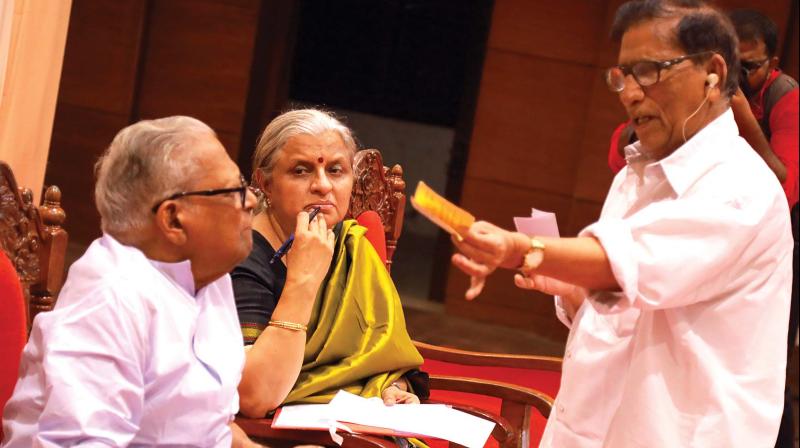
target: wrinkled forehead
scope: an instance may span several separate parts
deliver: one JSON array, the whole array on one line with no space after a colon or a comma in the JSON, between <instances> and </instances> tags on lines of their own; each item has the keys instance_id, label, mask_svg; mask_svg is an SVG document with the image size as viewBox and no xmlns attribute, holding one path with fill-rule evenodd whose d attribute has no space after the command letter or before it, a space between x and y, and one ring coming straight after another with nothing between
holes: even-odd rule
<instances>
[{"instance_id":1,"label":"wrinkled forehead","mask_svg":"<svg viewBox=\"0 0 800 448\"><path fill-rule=\"evenodd\" d=\"M618 63L622 65L641 60L659 60L668 59L683 55L684 51L677 40L676 29L680 19L679 17L649 19L632 25L623 35L621 39Z\"/></svg>"},{"instance_id":2,"label":"wrinkled forehead","mask_svg":"<svg viewBox=\"0 0 800 448\"><path fill-rule=\"evenodd\" d=\"M194 173L188 174L193 177L190 181L195 184L207 183L202 179L204 178L216 181L229 182L238 181L240 177L240 171L237 165L231 158L220 141L216 137L208 135L197 139L192 145L191 152L191 156L194 160L193 164L195 167ZM194 176L199 172L203 174L200 176Z\"/></svg>"}]
</instances>

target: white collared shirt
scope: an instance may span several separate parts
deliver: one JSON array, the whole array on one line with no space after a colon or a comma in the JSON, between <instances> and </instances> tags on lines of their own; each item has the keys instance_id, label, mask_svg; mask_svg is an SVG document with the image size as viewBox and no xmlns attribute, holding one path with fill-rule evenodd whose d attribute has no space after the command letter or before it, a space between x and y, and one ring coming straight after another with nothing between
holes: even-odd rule
<instances>
[{"instance_id":1,"label":"white collared shirt","mask_svg":"<svg viewBox=\"0 0 800 448\"><path fill-rule=\"evenodd\" d=\"M593 293L574 316L566 349L561 388L541 446L564 447L773 447L782 413L793 242L786 203L778 181L755 151L740 137L730 109L669 156L656 163L638 156L615 177L598 222L583 230L580 235L597 237L608 255L613 272L622 289L622 293ZM566 317L557 298L557 312L564 321ZM639 142L628 153L638 152Z\"/></svg>"},{"instance_id":2,"label":"white collared shirt","mask_svg":"<svg viewBox=\"0 0 800 448\"><path fill-rule=\"evenodd\" d=\"M86 253L72 266L54 311L37 315L21 361L20 378L4 412L5 447L53 447L82 443L97 446L183 446L228 447L232 444L228 424L238 410L237 388L244 362L241 334L229 276L224 276L196 292L190 262L164 263L148 260L140 250L121 244L107 235L93 242Z\"/></svg>"}]
</instances>

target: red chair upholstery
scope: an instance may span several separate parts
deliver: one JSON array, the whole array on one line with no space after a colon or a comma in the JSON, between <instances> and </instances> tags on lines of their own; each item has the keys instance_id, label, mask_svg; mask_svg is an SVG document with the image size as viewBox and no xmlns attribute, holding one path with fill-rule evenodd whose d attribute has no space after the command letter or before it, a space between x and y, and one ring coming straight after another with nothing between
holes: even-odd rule
<instances>
[{"instance_id":1,"label":"red chair upholstery","mask_svg":"<svg viewBox=\"0 0 800 448\"><path fill-rule=\"evenodd\" d=\"M356 219L358 224L367 228L366 238L370 241L381 259L385 264L387 263L386 244L386 239L381 220L378 214L373 211L369 210L360 214Z\"/></svg>"},{"instance_id":2,"label":"red chair upholstery","mask_svg":"<svg viewBox=\"0 0 800 448\"><path fill-rule=\"evenodd\" d=\"M25 302L23 293L16 270L6 255L0 250L0 414L11 395L17 380L21 354L27 337ZM0 441L3 436L1 425L0 427Z\"/></svg>"}]
</instances>

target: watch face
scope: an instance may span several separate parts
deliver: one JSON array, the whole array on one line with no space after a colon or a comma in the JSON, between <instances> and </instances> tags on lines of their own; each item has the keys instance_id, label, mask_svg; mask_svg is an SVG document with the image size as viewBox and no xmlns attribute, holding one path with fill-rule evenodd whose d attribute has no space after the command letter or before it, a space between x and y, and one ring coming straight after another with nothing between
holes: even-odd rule
<instances>
[{"instance_id":1,"label":"watch face","mask_svg":"<svg viewBox=\"0 0 800 448\"><path fill-rule=\"evenodd\" d=\"M518 269L526 276L539 267L543 260L545 247L544 243L535 238L531 238L531 247L524 256L522 266Z\"/></svg>"}]
</instances>

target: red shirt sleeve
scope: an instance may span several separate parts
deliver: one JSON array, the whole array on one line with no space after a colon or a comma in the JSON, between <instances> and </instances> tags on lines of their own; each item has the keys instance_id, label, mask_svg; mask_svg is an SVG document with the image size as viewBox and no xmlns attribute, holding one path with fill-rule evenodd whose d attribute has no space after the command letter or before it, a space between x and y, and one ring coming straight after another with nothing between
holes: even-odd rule
<instances>
[{"instance_id":1,"label":"red shirt sleeve","mask_svg":"<svg viewBox=\"0 0 800 448\"><path fill-rule=\"evenodd\" d=\"M618 126L614 131L611 137L610 146L608 156L608 163L610 168L615 175L617 173L626 166L626 161L620 154L618 143L621 133L630 122L626 121Z\"/></svg>"},{"instance_id":2,"label":"red shirt sleeve","mask_svg":"<svg viewBox=\"0 0 800 448\"><path fill-rule=\"evenodd\" d=\"M800 99L800 89L795 88L783 96L772 108L769 119L771 134L770 147L786 168L786 177L783 186L790 208L798 201L798 165L800 138L798 119L798 107Z\"/></svg>"}]
</instances>

